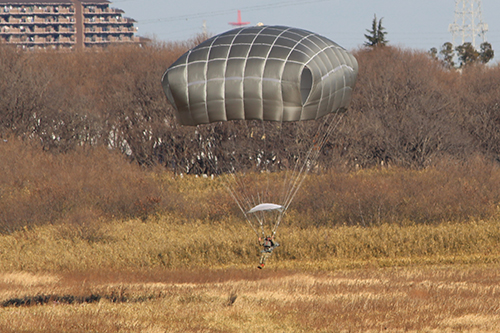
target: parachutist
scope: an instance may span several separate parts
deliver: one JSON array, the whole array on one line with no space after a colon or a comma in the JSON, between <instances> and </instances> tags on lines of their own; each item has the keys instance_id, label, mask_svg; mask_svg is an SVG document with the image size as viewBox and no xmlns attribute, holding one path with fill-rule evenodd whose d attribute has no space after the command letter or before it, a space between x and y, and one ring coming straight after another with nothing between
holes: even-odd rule
<instances>
[{"instance_id":1,"label":"parachutist","mask_svg":"<svg viewBox=\"0 0 500 333\"><path fill-rule=\"evenodd\" d=\"M280 246L280 244L274 241L274 237L268 236L267 236L262 243L263 249L261 252L262 253L259 264L258 268L261 269L265 266L265 262L271 255L273 251L276 247ZM259 242L263 241L262 240L259 236Z\"/></svg>"},{"instance_id":2,"label":"parachutist","mask_svg":"<svg viewBox=\"0 0 500 333\"><path fill-rule=\"evenodd\" d=\"M197 126L193 131L198 137L197 141L202 152L185 164L188 170L213 171L218 174L227 174L225 185L256 235L265 236L264 230L272 230L271 235L275 235L286 211L299 190L306 174L316 166L322 149L338 123L334 118L348 109L358 71L358 63L354 56L336 43L318 34L297 28L281 26L256 26L233 29L210 38L181 55L163 74L162 86L180 125L195 126L212 123L218 124L199 131ZM308 149L304 143L300 145L297 152L284 145L283 137L294 137L296 131L292 123L302 124L316 119L317 134L311 137L313 145ZM279 244L274 242L272 237L266 237L263 246L259 268L263 268L266 261ZM267 186L263 189L259 174L244 171L254 169L266 174ZM280 173L285 179L273 181L273 170L279 171L283 168L289 170ZM231 145L215 147L224 140L232 141ZM257 200L261 203L248 210ZM278 204L268 202L279 198ZM247 134L239 129L247 128Z\"/></svg>"}]
</instances>

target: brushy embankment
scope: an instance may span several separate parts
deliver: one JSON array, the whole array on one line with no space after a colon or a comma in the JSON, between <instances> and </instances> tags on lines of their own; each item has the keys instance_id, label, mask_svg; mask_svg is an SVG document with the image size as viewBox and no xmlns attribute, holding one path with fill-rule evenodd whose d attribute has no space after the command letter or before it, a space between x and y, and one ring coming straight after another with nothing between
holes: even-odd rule
<instances>
[{"instance_id":1,"label":"brushy embankment","mask_svg":"<svg viewBox=\"0 0 500 333\"><path fill-rule=\"evenodd\" d=\"M127 162L121 155L103 148L81 148L65 154L53 154L43 151L39 145L25 143L13 137L0 141L0 232L7 233L21 228L50 223L90 224L102 218L110 218L145 217L154 211L154 206L158 203L160 194L158 187L140 168Z\"/></svg>"},{"instance_id":2,"label":"brushy embankment","mask_svg":"<svg viewBox=\"0 0 500 333\"><path fill-rule=\"evenodd\" d=\"M84 147L62 154L54 154L43 151L39 146L25 143L13 137L0 143L0 232L6 234L26 228L49 224L64 224L92 229L107 221L134 219L145 220L153 216L166 214L185 223L196 221L215 223L225 220L241 220L241 213L224 185L224 177L204 177L176 175L161 168L142 168L119 154L104 148ZM286 224L297 227L352 225L369 226L387 223L405 224L436 224L444 222L463 222L494 219L498 217L500 198L500 169L497 164L478 157L462 163L446 160L420 171L395 167L366 169L350 172L327 171L311 174L306 178L291 207ZM280 173L248 175L251 183L278 184L284 179ZM272 191L272 186L267 185L268 191Z\"/></svg>"}]
</instances>

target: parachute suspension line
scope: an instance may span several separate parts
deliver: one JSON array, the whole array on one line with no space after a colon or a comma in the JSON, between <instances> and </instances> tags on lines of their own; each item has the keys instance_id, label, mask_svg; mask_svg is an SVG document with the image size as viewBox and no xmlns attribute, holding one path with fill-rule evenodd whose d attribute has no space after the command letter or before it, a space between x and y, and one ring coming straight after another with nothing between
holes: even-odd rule
<instances>
[{"instance_id":1,"label":"parachute suspension line","mask_svg":"<svg viewBox=\"0 0 500 333\"><path fill-rule=\"evenodd\" d=\"M245 184L243 177L237 175L242 172L238 167L238 165L234 165L230 157L231 165L231 169L232 167L231 173L232 179L236 187L240 191L233 190L234 193L240 193L241 197L241 201L243 201L246 205L247 210L251 208L254 201ZM235 139L237 135L245 131L238 131L234 122L228 122L229 125L230 135L233 135L232 146L231 154L237 150L236 141ZM244 126L248 127L246 123L243 123ZM238 163L237 159L234 160Z\"/></svg>"},{"instance_id":2,"label":"parachute suspension line","mask_svg":"<svg viewBox=\"0 0 500 333\"><path fill-rule=\"evenodd\" d=\"M256 193L257 197L254 196L246 184L243 171L238 166L233 164L233 162L230 157L231 168L230 172L227 176L228 181L224 184L239 207L248 223L259 238L259 231L256 229L259 228L263 236L265 232L264 227L265 222L261 217L256 214L254 214L250 217L247 211L262 201L260 193ZM248 129L245 131L237 130L235 123L230 122L229 129L235 136L238 133L246 133L248 134L251 129L246 122L242 124ZM232 144L232 152L237 151L236 139L235 141L233 137ZM237 158L235 161L238 162Z\"/></svg>"},{"instance_id":3,"label":"parachute suspension line","mask_svg":"<svg viewBox=\"0 0 500 333\"><path fill-rule=\"evenodd\" d=\"M269 142L272 144L270 151L266 149L270 153L268 161L266 180L267 181L266 188L266 192L268 193L273 190L271 187L271 176L276 177L276 175L271 175L271 173L275 173L282 172L280 165L275 165L274 163L279 161L278 155L278 151L277 147L281 146L283 130L283 118L277 123L272 122L268 124L268 128L265 134L266 138L272 134L274 139ZM271 224L272 237L274 237L276 233L277 227L280 223L283 212L281 211L277 217L274 213L273 218L277 219ZM278 199L280 204L282 203L283 195ZM288 177L288 173L285 171L285 178ZM283 186L283 190L284 190L286 182ZM272 172L269 171L270 166ZM267 141L266 143L266 147L267 149Z\"/></svg>"},{"instance_id":4,"label":"parachute suspension line","mask_svg":"<svg viewBox=\"0 0 500 333\"><path fill-rule=\"evenodd\" d=\"M250 218L249 218L247 213L243 208L240 202L237 197L233 191L230 187L226 187L228 191L231 195L235 201L242 212L247 222L256 234L258 238L259 234L257 230L251 222Z\"/></svg>"},{"instance_id":5,"label":"parachute suspension line","mask_svg":"<svg viewBox=\"0 0 500 333\"><path fill-rule=\"evenodd\" d=\"M223 168L219 168L216 158L217 157L214 151L213 142L208 142L209 137L214 137L216 124L210 128L211 136L204 138L200 132L198 141L200 152L205 155L203 159L216 173L220 173L220 178L224 186L231 196L243 214L248 224L258 237L259 233L244 207L245 204L248 208L252 208L252 201L255 203L255 200L251 200L251 196L246 193L246 187L243 180L239 180L235 173L237 170L231 161L231 166L232 170L226 170L230 173L225 176ZM263 222L257 219L258 221L263 233ZM236 187L242 189L242 191L237 191ZM240 196L236 195L241 192ZM235 146L233 138L233 146ZM236 184L233 187L232 183ZM233 126L233 133L235 133ZM226 178L231 177L233 178Z\"/></svg>"},{"instance_id":6,"label":"parachute suspension line","mask_svg":"<svg viewBox=\"0 0 500 333\"><path fill-rule=\"evenodd\" d=\"M286 211L292 202L301 187L307 176L309 172L316 164L321 150L327 141L329 137L340 121L341 117L336 123L332 119L325 134L320 139L319 144L314 143L312 147L310 148L298 175L296 177L291 188L288 196L284 206L284 211ZM315 137L316 139L319 132L319 128L317 134Z\"/></svg>"},{"instance_id":7,"label":"parachute suspension line","mask_svg":"<svg viewBox=\"0 0 500 333\"><path fill-rule=\"evenodd\" d=\"M330 122L326 132L321 139L319 146L316 150L315 154L314 158L316 162L322 149L328 140L329 138L343 118L344 114L340 114L337 121L334 121L334 119ZM335 115L336 116L338 115L338 111Z\"/></svg>"},{"instance_id":8,"label":"parachute suspension line","mask_svg":"<svg viewBox=\"0 0 500 333\"><path fill-rule=\"evenodd\" d=\"M300 181L293 194L290 198L288 204L287 202L286 209L290 205L301 186L305 179L308 173L317 162L320 153L322 149L326 143L328 139L342 119L342 114L337 121L331 120L325 133L320 139L318 143L313 145L310 150L312 157L304 162L308 164L304 173ZM330 118L334 118L339 114L335 112L335 115ZM318 135L320 130L318 129ZM325 119L326 124L327 119Z\"/></svg>"},{"instance_id":9,"label":"parachute suspension line","mask_svg":"<svg viewBox=\"0 0 500 333\"><path fill-rule=\"evenodd\" d=\"M252 207L264 202L267 198L270 191L270 167L273 159L268 159L265 154L268 143L272 143L272 148L271 152L275 153L277 143L276 140L267 141L267 136L271 134L271 126L267 129L266 124L262 121L263 136L255 138L262 142L262 146L256 157L261 159L259 163L265 163L263 170L267 173L265 186L253 196L246 183L244 177L237 177L238 169L230 158L231 169L228 175L220 175L223 180L223 184L226 188L244 216L248 224L258 237L260 232L264 238L265 236L266 217L264 213L259 213L250 215L246 213ZM299 158L295 161L292 173L286 172L283 182L282 203L283 209L276 217L276 221L270 224L272 236L275 236L285 213L293 201L311 169L316 165L321 150L339 123L342 117L334 121L337 112L333 117L325 117L324 123L319 126L314 137L312 146L309 148L303 159ZM201 135L198 141L202 150L206 155L204 159L211 165L213 170L224 172L218 165L212 142L207 142L208 138L204 139ZM334 118L328 125L325 133L320 135L321 129L325 127L329 118ZM282 135L282 124L280 122L278 140ZM236 148L236 143L233 137L232 143L234 152ZM212 135L215 134L215 128L211 127ZM233 127L231 133L238 133ZM252 221L254 218L258 226Z\"/></svg>"},{"instance_id":10,"label":"parachute suspension line","mask_svg":"<svg viewBox=\"0 0 500 333\"><path fill-rule=\"evenodd\" d=\"M283 201L284 205L284 211L288 210L288 207L293 199L294 195L299 189L301 184L299 180L301 179L301 175L307 174L312 167L311 162L314 163L315 161L314 157L312 158L311 156L315 148L317 148L317 139L321 131L322 125L321 125L316 129L316 133L313 137L313 144L308 150L304 158L302 163L301 159L295 160L294 169L289 179L286 189ZM325 117L323 122L323 126L327 121L329 117ZM318 151L322 148L320 147L317 151Z\"/></svg>"},{"instance_id":11,"label":"parachute suspension line","mask_svg":"<svg viewBox=\"0 0 500 333\"><path fill-rule=\"evenodd\" d=\"M263 134L261 138L262 143L262 147L260 149L259 154L262 154L261 158L262 158L261 162L265 163L264 170L265 170L265 174L266 186L262 188L262 194L261 201L258 203L264 203L266 199L268 191L269 191L269 177L270 179L269 170L269 162L266 155L267 149L267 136L266 125L263 120L262 122L261 120L261 125Z\"/></svg>"},{"instance_id":12,"label":"parachute suspension line","mask_svg":"<svg viewBox=\"0 0 500 333\"><path fill-rule=\"evenodd\" d=\"M291 203L295 195L300 187L301 183L300 179L302 174L307 174L310 168L309 162L311 154L315 146L314 141L313 144L306 154L303 163L299 168L300 160L297 160L295 164L294 171L291 176L290 183L287 190L286 195L284 202L284 211L286 211ZM316 138L321 127L319 127L315 136Z\"/></svg>"},{"instance_id":13,"label":"parachute suspension line","mask_svg":"<svg viewBox=\"0 0 500 333\"><path fill-rule=\"evenodd\" d=\"M251 208L253 203L255 202L253 198L250 194L246 193L246 187L243 181L244 180L239 180L237 175L233 174L228 175L231 177L235 185L236 186L232 186L229 182L227 185L231 190L235 198L237 198L241 203L246 205L247 210ZM239 197L235 194L240 193Z\"/></svg>"},{"instance_id":14,"label":"parachute suspension line","mask_svg":"<svg viewBox=\"0 0 500 333\"><path fill-rule=\"evenodd\" d=\"M264 237L265 232L264 228L265 222L265 217L263 214L261 218L258 214L259 213L254 213L253 215L258 222L260 226L262 234L263 234ZM252 195L253 202L253 206L257 206L258 204L262 203L262 199L260 197L260 193L257 192L257 202L253 196Z\"/></svg>"},{"instance_id":15,"label":"parachute suspension line","mask_svg":"<svg viewBox=\"0 0 500 333\"><path fill-rule=\"evenodd\" d=\"M272 236L274 237L281 222L284 214L285 214L285 209L283 209L279 214L277 220L276 224L275 224L273 229L272 232Z\"/></svg>"},{"instance_id":16,"label":"parachute suspension line","mask_svg":"<svg viewBox=\"0 0 500 333\"><path fill-rule=\"evenodd\" d=\"M309 150L302 166L299 173L295 178L289 192L286 200L284 206L283 212L287 212L286 211L295 197L303 183L307 175L312 168L317 162L320 152L326 143L329 137L333 132L340 122L343 116L342 114L337 121L332 120L329 124L327 129L324 135L320 138L318 143L314 142L312 146ZM319 127L315 136L315 141L319 134L321 127ZM334 118L339 114L337 113L331 118ZM325 117L325 124L327 120Z\"/></svg>"},{"instance_id":17,"label":"parachute suspension line","mask_svg":"<svg viewBox=\"0 0 500 333\"><path fill-rule=\"evenodd\" d=\"M295 174L297 169L298 161L295 161L293 170L291 173L289 170L285 170L285 175L283 179L283 181L280 198L279 201L281 204L285 203L287 196L288 189L290 185L290 179L293 179L293 174ZM283 122L281 122L280 125L279 141L283 140L282 136L283 132ZM288 157L285 153L284 155L287 159L286 163L289 164L289 159ZM286 169L288 169L287 165L286 167L285 165Z\"/></svg>"},{"instance_id":18,"label":"parachute suspension line","mask_svg":"<svg viewBox=\"0 0 500 333\"><path fill-rule=\"evenodd\" d=\"M252 207L252 206L251 202L249 202L247 197L243 196L243 198L239 198L237 194L237 191L229 185L226 186L228 187L226 187L244 215L247 222L255 233L256 233L257 237L259 237L259 233L253 223L252 220L247 213L247 212L243 207L242 201L245 200L247 201L247 205L248 207ZM257 215L253 215L253 216L258 223L260 227L262 233L264 233L264 227L263 222Z\"/></svg>"},{"instance_id":19,"label":"parachute suspension line","mask_svg":"<svg viewBox=\"0 0 500 333\"><path fill-rule=\"evenodd\" d=\"M229 189L231 194L236 201L239 206L241 206L240 209L243 209L242 204L246 201L247 206L251 208L251 203L248 199L248 196L242 195L239 199L236 195L237 192L230 183L230 180L224 180L229 178L222 177L224 185L227 189ZM206 159L211 166L214 171L218 172L219 170L218 164L216 160L215 162L216 156L215 152L211 149L215 149L215 147L212 148L212 144L205 143L204 147L208 152ZM232 170L227 170L233 178L237 186L242 185L238 181L237 177L235 177L234 173L235 167L231 161L230 165ZM213 125L210 129L212 138L215 134L215 127L218 125ZM224 168L220 168L221 176L224 172ZM234 127L229 129L230 136L232 128L234 134ZM234 145L234 137L233 139L233 147ZM201 148L203 149L203 145Z\"/></svg>"},{"instance_id":20,"label":"parachute suspension line","mask_svg":"<svg viewBox=\"0 0 500 333\"><path fill-rule=\"evenodd\" d=\"M280 202L285 206L288 199L289 193L294 184L294 180L298 171L300 175L300 170L299 166L300 162L300 154L298 158L295 162L293 170L290 174L288 171L284 179L283 190L282 198Z\"/></svg>"},{"instance_id":21,"label":"parachute suspension line","mask_svg":"<svg viewBox=\"0 0 500 333\"><path fill-rule=\"evenodd\" d=\"M318 137L321 126L316 130L316 134L314 137L313 144L306 154L303 163L299 168L300 163L300 159L296 160L294 164L294 169L291 175L287 174L284 181L284 185L283 198L281 202L283 202L283 209L280 213L277 220L273 230L273 235L276 234L278 228L283 218L283 217L305 179L307 174L311 168L310 162L312 159L314 163L314 161L311 157L312 152L315 147L316 138Z\"/></svg>"},{"instance_id":22,"label":"parachute suspension line","mask_svg":"<svg viewBox=\"0 0 500 333\"><path fill-rule=\"evenodd\" d=\"M200 132L198 141L200 152L204 154L203 160L217 173L220 171L221 175L221 179L223 184L243 214L247 223L255 233L258 238L259 236L259 232L252 222L252 220L243 206L245 203L247 207L252 207L252 203L249 195L247 195L243 192L241 196L236 195L238 192L231 182L231 178L226 177L232 177L234 183L240 188L245 189L244 182L238 180L237 176L233 173L237 170L231 162L232 173L223 176L224 170L220 170L216 160L216 153L212 150L216 147L212 147L212 142L208 142L209 137L214 137L215 131L214 125L210 128L211 134L205 139ZM263 225L262 221L258 221L261 227L263 234Z\"/></svg>"}]
</instances>

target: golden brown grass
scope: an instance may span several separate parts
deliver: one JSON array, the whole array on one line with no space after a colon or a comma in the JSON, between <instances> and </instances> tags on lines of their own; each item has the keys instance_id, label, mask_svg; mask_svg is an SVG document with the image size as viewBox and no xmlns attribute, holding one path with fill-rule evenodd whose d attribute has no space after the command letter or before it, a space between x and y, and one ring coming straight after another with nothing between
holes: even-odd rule
<instances>
[{"instance_id":1,"label":"golden brown grass","mask_svg":"<svg viewBox=\"0 0 500 333\"><path fill-rule=\"evenodd\" d=\"M168 216L160 216L144 221L138 219L105 223L90 230L69 225L42 226L0 236L0 332L255 332L263 330L294 332L376 332L380 331L439 332L495 332L500 322L499 258L500 222L496 220L432 225L413 224L405 225L385 224L366 228L357 226L315 227L304 229L283 225L279 239L282 244L264 270L256 270L258 248L243 221L222 220L217 223L198 221L188 223Z\"/></svg>"},{"instance_id":2,"label":"golden brown grass","mask_svg":"<svg viewBox=\"0 0 500 333\"><path fill-rule=\"evenodd\" d=\"M259 252L258 244L252 231L243 221L230 219L213 222L196 221L188 222L169 216L159 216L146 221L140 219L79 226L69 225L43 226L15 232L10 235L0 236L0 271L54 272L67 271L84 271L100 269L123 270L167 268L200 268L217 269L230 267L247 268L254 266ZM500 262L500 224L499 220L475 221L464 223L443 223L436 225L407 225L385 224L370 227L350 226L298 228L285 223L294 218L290 215L280 228L277 239L282 245L276 252L272 263L274 267L293 269L320 269L324 270L363 267L367 264L379 266L405 266L417 264L451 264L456 263L487 264Z\"/></svg>"},{"instance_id":3,"label":"golden brown grass","mask_svg":"<svg viewBox=\"0 0 500 333\"><path fill-rule=\"evenodd\" d=\"M500 324L500 295L498 267L436 266L432 267L387 268L383 269L371 268L343 271L315 273L286 271L229 270L209 271L156 271L148 273L105 272L81 274L26 275L0 274L0 294L2 299L41 293L80 295L84 294L121 295L122 299L105 298L93 303L67 304L55 301L45 305L17 307L13 306L1 308L0 327L1 332L80 332L85 331L108 332L258 332L262 330L284 332L377 332L381 331L398 332L496 332Z\"/></svg>"}]
</instances>

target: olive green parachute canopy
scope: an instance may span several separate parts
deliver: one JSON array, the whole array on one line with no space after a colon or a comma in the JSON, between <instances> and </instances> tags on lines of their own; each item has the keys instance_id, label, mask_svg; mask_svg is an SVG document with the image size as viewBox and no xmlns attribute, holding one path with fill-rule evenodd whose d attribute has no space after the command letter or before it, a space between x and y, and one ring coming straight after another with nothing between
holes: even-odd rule
<instances>
[{"instance_id":1,"label":"olive green parachute canopy","mask_svg":"<svg viewBox=\"0 0 500 333\"><path fill-rule=\"evenodd\" d=\"M176 110L178 121L184 125L195 125L221 121L233 120L297 121L317 119L327 114L344 110L348 107L357 74L358 65L354 56L332 41L320 35L300 29L280 26L256 26L235 29L210 38L187 52L166 70L162 79L163 89L168 99Z\"/></svg>"}]
</instances>

